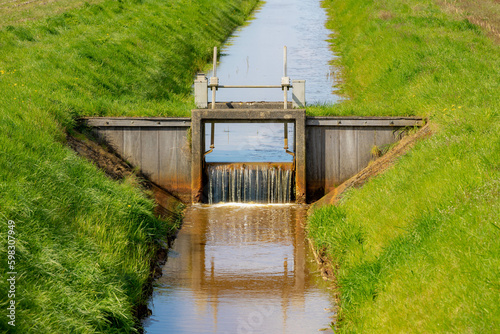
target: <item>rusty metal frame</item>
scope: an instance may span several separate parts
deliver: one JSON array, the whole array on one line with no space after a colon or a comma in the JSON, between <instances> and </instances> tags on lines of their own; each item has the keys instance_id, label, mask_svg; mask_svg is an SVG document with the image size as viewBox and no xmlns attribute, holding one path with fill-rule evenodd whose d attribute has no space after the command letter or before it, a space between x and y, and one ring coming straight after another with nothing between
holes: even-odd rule
<instances>
[{"instance_id":1,"label":"rusty metal frame","mask_svg":"<svg viewBox=\"0 0 500 334\"><path fill-rule=\"evenodd\" d=\"M192 145L191 174L192 202L195 203L203 202L203 166L205 149L204 146L204 124L208 122L223 123L283 123L281 122L295 123L295 156L294 160L295 170L295 197L297 203L306 203L306 164L305 139L306 135L305 130L306 118L304 109L268 109L264 110L260 109L236 109L228 110L194 109L192 113L191 123L192 127Z\"/></svg>"}]
</instances>

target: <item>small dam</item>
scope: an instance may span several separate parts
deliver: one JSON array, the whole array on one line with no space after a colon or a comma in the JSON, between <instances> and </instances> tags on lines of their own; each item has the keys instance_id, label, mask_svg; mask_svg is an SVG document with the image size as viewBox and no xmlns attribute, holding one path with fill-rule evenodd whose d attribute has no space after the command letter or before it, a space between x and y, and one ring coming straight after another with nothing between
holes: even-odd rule
<instances>
[{"instance_id":1,"label":"small dam","mask_svg":"<svg viewBox=\"0 0 500 334\"><path fill-rule=\"evenodd\" d=\"M279 85L222 85L217 76L217 48L214 48L212 76L208 79L204 73L198 73L194 82L194 96L197 109L191 110L191 118L176 118L154 117L143 118L109 117L85 118L83 123L92 128L97 138L112 148L123 159L138 169L153 182L186 203L250 202L255 203L305 203L317 200L366 167L372 158L372 152L392 144L401 139L409 128L422 126L425 121L417 117L306 117L305 80L292 80L287 75L287 50L286 45L283 49L283 76ZM245 124L274 124L283 129L282 136L283 150L290 161L285 161L276 154L259 163L249 160L237 150L231 151L242 160L229 163L222 161L207 162L207 158L220 145L215 140L216 125L240 124L239 132L245 131ZM283 102L217 102L216 95L218 90L235 88L258 89L280 89L283 93ZM253 136L243 140L246 145L254 145L260 138ZM227 142L231 146L242 146L241 142ZM292 101L288 101L290 90ZM273 141L278 141L275 135Z\"/></svg>"},{"instance_id":2,"label":"small dam","mask_svg":"<svg viewBox=\"0 0 500 334\"><path fill-rule=\"evenodd\" d=\"M85 118L83 123L92 128L97 138L109 146L123 159L138 169L153 182L186 203L250 202L255 203L307 203L317 200L366 167L372 159L372 153L396 142L403 137L410 128L423 126L423 118L413 117L316 117L306 116L305 80L291 80L287 75L287 48L283 48L283 77L278 85L221 85L217 76L217 48L214 48L212 77L208 78L202 72L197 75L194 84L195 102L198 108L191 111L191 118L148 117L144 118L110 117ZM242 159L238 161L206 161L218 149L220 142L216 142L216 126L226 124L239 125L239 133L251 124L263 127L267 124L272 124L283 130L275 131L272 142L280 141L284 144L282 150L269 156L266 161L251 161L236 148L231 154ZM267 89L281 89L283 93L283 102L216 102L217 90L234 88ZM263 151L268 143L259 142L258 136L251 136L242 142L231 142L228 135L228 145L236 147L251 146ZM277 132L282 133L282 138L276 137ZM292 100L288 102L289 91ZM279 156L285 153L286 159Z\"/></svg>"},{"instance_id":3,"label":"small dam","mask_svg":"<svg viewBox=\"0 0 500 334\"><path fill-rule=\"evenodd\" d=\"M216 164L207 164L206 171L208 183L206 196L209 204L213 204L223 202L237 202L268 203L272 204L277 203L290 203L293 199L293 165L290 163L230 163Z\"/></svg>"},{"instance_id":4,"label":"small dam","mask_svg":"<svg viewBox=\"0 0 500 334\"><path fill-rule=\"evenodd\" d=\"M129 118L125 117L87 118L83 121L91 127L98 138L112 148L123 159L139 169L153 182L167 190L185 203L248 202L278 203L284 201L303 203L315 201L366 167L373 158L372 151L373 147L382 148L396 142L404 136L407 129L422 126L425 122L419 117L306 117L306 109L285 109L269 108L267 103L226 104L221 102L216 109L193 109L191 118ZM293 146L288 148L293 154L293 162L267 161L260 164L242 161L231 163L206 163L207 131L211 125L224 123L293 124ZM282 190L282 186L290 187L290 191Z\"/></svg>"}]
</instances>

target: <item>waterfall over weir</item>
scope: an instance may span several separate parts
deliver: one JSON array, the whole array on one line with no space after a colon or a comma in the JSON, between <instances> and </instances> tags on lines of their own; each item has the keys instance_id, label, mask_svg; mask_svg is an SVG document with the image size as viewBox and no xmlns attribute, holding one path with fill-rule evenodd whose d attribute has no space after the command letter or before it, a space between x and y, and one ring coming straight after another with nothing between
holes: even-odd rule
<instances>
[{"instance_id":1,"label":"waterfall over weir","mask_svg":"<svg viewBox=\"0 0 500 334\"><path fill-rule=\"evenodd\" d=\"M293 191L293 173L292 163L207 163L206 171L208 180L206 189L207 193L208 203L211 204L222 202L244 202L267 203L288 203L292 201L294 196Z\"/></svg>"}]
</instances>

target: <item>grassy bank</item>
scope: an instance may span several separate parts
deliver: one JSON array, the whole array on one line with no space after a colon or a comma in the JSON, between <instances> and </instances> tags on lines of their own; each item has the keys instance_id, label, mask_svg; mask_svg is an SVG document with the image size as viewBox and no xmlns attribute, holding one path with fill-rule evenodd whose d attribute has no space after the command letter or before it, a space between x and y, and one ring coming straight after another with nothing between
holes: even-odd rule
<instances>
[{"instance_id":1,"label":"grassy bank","mask_svg":"<svg viewBox=\"0 0 500 334\"><path fill-rule=\"evenodd\" d=\"M186 115L192 104L190 93L193 75L210 58L212 46L220 44L237 25L241 24L255 4L254 0L171 1L145 0L141 1L95 1L54 15L41 12L38 20L22 22L22 17L11 23L8 12L1 12L0 47L0 186L1 251L4 265L0 267L1 276L6 278L8 269L6 265L8 220L15 221L16 253L16 327L9 326L7 316L0 317L0 330L15 333L63 333L132 332L135 326L134 307L144 299L143 288L150 274L150 261L154 253L154 240L160 239L173 228L173 224L158 220L152 215L153 203L129 180L119 182L111 181L100 171L65 146L65 132L73 127L76 117L95 115ZM5 311L9 301L6 293L10 287L4 279L0 281L0 307Z\"/></svg>"},{"instance_id":2,"label":"grassy bank","mask_svg":"<svg viewBox=\"0 0 500 334\"><path fill-rule=\"evenodd\" d=\"M318 114L391 115L419 115L429 117L435 132L434 136L420 143L388 172L372 180L360 189L350 191L338 206L319 209L310 217L309 236L337 265L337 277L341 296L340 333L424 333L447 332L494 333L500 328L500 175L500 47L487 37L488 32L468 21L462 14L439 6L435 1L421 0L390 1L328 0L324 3L330 13L329 27L336 31L333 44L340 57L338 65L343 69L342 91L351 99L337 106L318 108L311 111Z\"/></svg>"}]
</instances>

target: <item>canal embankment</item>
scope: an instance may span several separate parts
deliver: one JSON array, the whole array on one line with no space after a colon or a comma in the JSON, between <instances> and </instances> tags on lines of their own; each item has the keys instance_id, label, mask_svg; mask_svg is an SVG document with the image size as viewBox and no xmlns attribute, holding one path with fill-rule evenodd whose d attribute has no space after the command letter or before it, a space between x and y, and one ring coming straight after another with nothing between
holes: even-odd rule
<instances>
[{"instance_id":1,"label":"canal embankment","mask_svg":"<svg viewBox=\"0 0 500 334\"><path fill-rule=\"evenodd\" d=\"M7 258L7 221L15 222L16 253L15 264L17 276L15 297L2 293L0 305L6 310L10 302L15 301L15 327L8 324L11 320L4 316L0 319L0 330L14 333L77 333L133 332L140 326L136 317L138 305L145 302L144 288L150 280L155 240L161 240L173 226L172 222L160 220L154 215L154 202L136 186L133 176L114 182L91 163L80 157L67 146L66 134L77 124L76 119L81 116L102 115L186 115L192 107L191 86L195 71L204 66L214 45L218 45L247 17L257 1L184 1L168 2L152 1L101 1L70 8L62 4L59 12L54 12L40 20L31 20L30 14L36 14L36 6L23 13L23 20L2 26L0 30L0 158L0 204L2 252ZM10 290L6 280L0 281L1 292ZM4 279L9 271L5 264L0 270ZM21 5L14 8L20 13L25 7ZM2 11L0 15L10 15L10 11Z\"/></svg>"},{"instance_id":2,"label":"canal embankment","mask_svg":"<svg viewBox=\"0 0 500 334\"><path fill-rule=\"evenodd\" d=\"M73 129L66 137L67 145L79 155L93 164L107 175L110 179L131 184L145 195L147 199L154 201L154 214L164 226L159 229L155 239L148 242L148 254L152 255L149 259L149 275L146 281L142 286L142 297L133 306L133 316L139 320L151 314L146 302L153 292L153 281L162 275L162 268L168 257L168 251L172 244L182 223L183 213L186 206L179 198L151 180L120 157L111 149L105 145L99 144L99 140L87 132L85 128L81 128L83 133Z\"/></svg>"},{"instance_id":3,"label":"canal embankment","mask_svg":"<svg viewBox=\"0 0 500 334\"><path fill-rule=\"evenodd\" d=\"M307 109L312 113L334 115L375 113L381 115L405 114L427 116L434 131L433 137L417 142L410 152L399 158L393 166L358 189L349 189L335 205L316 209L308 221L308 234L317 249L327 255L335 269L340 302L338 332L345 333L495 332L500 327L499 290L500 247L497 241L500 234L499 169L500 154L499 87L499 46L487 37L487 33L461 13L447 10L432 1L388 1L376 2L331 0L324 3L330 14L328 26L336 32L332 41L335 51L342 56L336 62L341 69L343 79L340 89L349 97L339 105Z\"/></svg>"},{"instance_id":4,"label":"canal embankment","mask_svg":"<svg viewBox=\"0 0 500 334\"><path fill-rule=\"evenodd\" d=\"M1 28L0 94L0 176L2 221L16 221L17 253L16 329L20 332L108 332L118 329L130 332L135 326L133 308L143 297L143 287L150 274L151 241L162 236L168 225L153 216L153 203L130 182L115 182L66 147L66 131L74 126L76 117L105 115L150 116L187 116L193 107L189 94L194 72L206 64L214 45L219 45L252 9L256 1L150 2L104 1L50 16L42 21L20 22ZM338 207L329 207L316 212L310 223L310 234L338 265L341 306L341 329L347 332L434 331L463 331L492 332L498 327L498 235L499 124L498 119L499 48L487 39L478 27L459 15L443 12L432 2L415 0L371 3L353 0L325 2L332 18L329 24L336 32L331 42L342 57L336 62L343 70L342 90L350 100L338 105L309 108L310 115L426 115L438 130L432 138L420 143L385 174L349 193ZM1 281L2 291L8 291L7 282ZM5 309L8 301L4 295L0 300ZM1 230L2 239L6 240L6 229ZM9 326L3 317L1 328Z\"/></svg>"}]
</instances>

